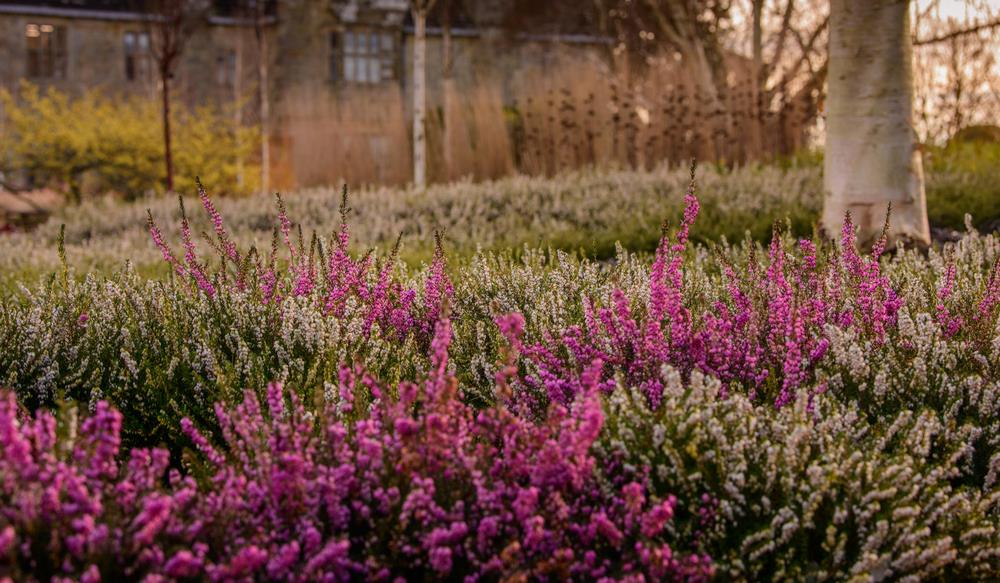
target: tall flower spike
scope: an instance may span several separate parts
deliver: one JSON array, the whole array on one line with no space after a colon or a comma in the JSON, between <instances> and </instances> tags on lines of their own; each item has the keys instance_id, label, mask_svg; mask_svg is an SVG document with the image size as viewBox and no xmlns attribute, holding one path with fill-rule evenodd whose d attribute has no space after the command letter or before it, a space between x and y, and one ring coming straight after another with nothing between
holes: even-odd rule
<instances>
[{"instance_id":1,"label":"tall flower spike","mask_svg":"<svg viewBox=\"0 0 1000 583\"><path fill-rule=\"evenodd\" d=\"M151 211L147 208L147 227L155 246L160 250L164 261L171 265L178 276L183 278L186 274L186 270L178 259L174 255L172 251L163 239L162 235L152 216Z\"/></svg>"},{"instance_id":2,"label":"tall flower spike","mask_svg":"<svg viewBox=\"0 0 1000 583\"><path fill-rule=\"evenodd\" d=\"M180 210L181 212L181 228L182 242L185 249L185 263L187 264L188 270L198 287L210 297L214 297L215 293L215 289L213 285L209 280L198 260L195 244L191 236L190 227L183 203L183 198L178 196Z\"/></svg>"},{"instance_id":3,"label":"tall flower spike","mask_svg":"<svg viewBox=\"0 0 1000 583\"><path fill-rule=\"evenodd\" d=\"M238 266L240 262L240 255L234 242L230 240L229 236L224 226L222 217L210 199L200 179L196 176L196 182L198 194L203 206L208 214L212 223L225 257L232 261Z\"/></svg>"},{"instance_id":4,"label":"tall flower spike","mask_svg":"<svg viewBox=\"0 0 1000 583\"><path fill-rule=\"evenodd\" d=\"M349 241L349 226L348 219L351 209L348 205L348 198L349 192L346 182L342 187L341 203L339 208L340 222L338 236L338 242L341 248L346 251Z\"/></svg>"},{"instance_id":5,"label":"tall flower spike","mask_svg":"<svg viewBox=\"0 0 1000 583\"><path fill-rule=\"evenodd\" d=\"M938 290L937 295L938 301L935 307L937 314L937 320L942 329L944 335L947 339L958 333L963 323L963 318L957 315L953 316L945 303L953 294L956 275L956 267L953 253L949 252L946 262L946 270L943 284Z\"/></svg>"},{"instance_id":6,"label":"tall flower spike","mask_svg":"<svg viewBox=\"0 0 1000 583\"><path fill-rule=\"evenodd\" d=\"M888 237L890 225L890 220L892 208L891 200L888 204L884 222L880 235L873 245L872 250L873 258L877 261L878 259L884 252L888 242Z\"/></svg>"},{"instance_id":7,"label":"tall flower spike","mask_svg":"<svg viewBox=\"0 0 1000 583\"><path fill-rule=\"evenodd\" d=\"M1000 304L1000 257L998 257L994 263L982 298L979 303L978 307L978 311L975 317L976 320L987 319L991 317L994 308Z\"/></svg>"},{"instance_id":8,"label":"tall flower spike","mask_svg":"<svg viewBox=\"0 0 1000 583\"><path fill-rule=\"evenodd\" d=\"M291 240L291 230L292 224L288 217L286 208L284 202L279 193L276 192L275 195L278 211L279 227L284 241L291 254L293 259L296 257L296 250Z\"/></svg>"},{"instance_id":9,"label":"tall flower spike","mask_svg":"<svg viewBox=\"0 0 1000 583\"><path fill-rule=\"evenodd\" d=\"M428 335L434 328L435 324L440 316L443 303L450 300L454 291L453 286L446 272L446 261L443 246L443 233L435 230L435 250L427 280L425 284L424 305L426 316L424 323L424 330Z\"/></svg>"}]
</instances>

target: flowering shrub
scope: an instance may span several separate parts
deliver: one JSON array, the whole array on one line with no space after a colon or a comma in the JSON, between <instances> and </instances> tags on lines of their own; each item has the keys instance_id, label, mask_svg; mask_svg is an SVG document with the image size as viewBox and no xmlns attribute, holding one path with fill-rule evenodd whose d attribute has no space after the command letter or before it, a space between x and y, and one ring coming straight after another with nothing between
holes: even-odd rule
<instances>
[{"instance_id":1,"label":"flowering shrub","mask_svg":"<svg viewBox=\"0 0 1000 583\"><path fill-rule=\"evenodd\" d=\"M446 319L437 324L429 377L422 384L404 383L393 389L398 399L358 367L343 367L337 394L316 417L308 413L294 394L286 395L279 384L270 385L264 407L252 391L233 409L215 406L226 449L218 449L185 418L181 424L206 460L202 485L169 467L166 450L135 449L124 467L118 468L120 414L102 401L76 434L57 435L55 418L47 412L25 417L8 392L0 403L0 502L0 573L20 577L74 576L86 581L152 576L219 580L256 579L291 581L450 577L493 578L633 578L705 580L713 574L710 558L672 547L667 526L676 509L675 497L650 498L645 476L621 466L601 467L590 452L605 420L594 390L568 407L553 405L545 422L535 425L498 406L478 412L459 401L456 380L446 372L450 325ZM356 400L362 393L371 396L371 407L360 408Z\"/></svg>"},{"instance_id":2,"label":"flowering shrub","mask_svg":"<svg viewBox=\"0 0 1000 583\"><path fill-rule=\"evenodd\" d=\"M370 252L359 260L352 259L348 249L350 240L346 187L342 194L340 227L331 249L326 253L314 232L308 253L303 243L302 230L299 226L297 245L292 242L292 224L287 215L283 201L277 196L278 224L266 265L254 246L243 254L230 238L220 214L202 186L198 183L199 198L212 224L216 240L205 234L219 255L220 268L211 274L199 258L181 198L181 234L184 251L182 262L167 245L150 212L147 225L154 243L177 277L188 281L211 300L225 288L232 294L258 294L262 304L279 303L286 297L308 297L322 305L324 314L343 318L349 301L355 299L364 306L363 332L368 336L377 323L390 338L405 339L411 332L417 332L426 343L438 317L441 304L454 292L446 274L440 236L425 284L423 306L416 306L417 291L406 288L392 277L399 243L389 258L377 270ZM288 252L288 269L283 272L278 265L278 233Z\"/></svg>"},{"instance_id":3,"label":"flowering shrub","mask_svg":"<svg viewBox=\"0 0 1000 583\"><path fill-rule=\"evenodd\" d=\"M686 171L664 167L648 172L578 172L554 178L518 176L487 183L432 184L428 189L370 188L352 192L352 241L362 250L372 247L387 255L401 232L407 235L399 257L412 267L431 260L435 247L431 233L438 228L448 233L448 257L469 257L482 250L521 249L526 245L585 252L588 257L614 258L616 240L633 251L654 251L658 241L660 219L682 211L679 198L673 195L687 183ZM127 259L144 275L162 278L168 274L158 249L150 244L145 222L147 207L160 222L168 241L178 236L163 217L178 217L176 200L163 196L125 205L114 199L95 199L75 209L59 211L47 224L30 233L14 233L0 238L0 289L17 287L18 283L40 280L61 265L54 247L60 223L66 223L66 248L71 264L84 272L115 273ZM694 233L695 239L742 238L745 230L766 239L775 218L792 216L797 233L809 233L811 216L818 215L822 180L819 172L812 169L789 171L768 167L721 171L705 168L698 182L703 217ZM265 195L241 198L219 197L213 202L225 217L230 237L243 248L271 239L274 201ZM285 198L288 210L308 234L312 229L324 234L340 220L336 187L301 190ZM190 213L192 233L214 230L204 213ZM180 191L195 194L194 183ZM210 192L216 187L206 179Z\"/></svg>"},{"instance_id":4,"label":"flowering shrub","mask_svg":"<svg viewBox=\"0 0 1000 583\"><path fill-rule=\"evenodd\" d=\"M571 326L562 333L556 348L551 342L536 344L527 350L538 372L525 378L526 385L555 401L571 400L578 388L576 368L599 359L607 364L605 387L614 387L613 372L622 371L627 385L640 387L653 407L661 400L662 384L660 370L665 363L676 367L686 375L696 369L715 376L728 385L744 387L753 397L762 394L772 398L777 408L793 401L797 389L813 379L813 370L829 348L825 327L856 328L879 345L885 342L887 329L893 327L902 301L880 269L879 258L886 244L885 235L874 245L872 257L864 259L856 252L853 225L849 216L845 219L839 255L827 259L825 269L818 266L817 247L811 240L798 240L800 255L793 264L779 235L772 239L766 269L754 256L749 259L742 279L728 262L721 260L728 298L708 302L708 308L698 319L685 304L684 254L690 230L699 211L692 174L683 220L672 244L666 235L662 238L649 274L647 302L639 313L619 289L613 290L606 306L597 308L589 297L584 299L584 326ZM947 331L954 335L959 324L951 318ZM563 348L570 358L561 359L557 348Z\"/></svg>"},{"instance_id":5,"label":"flowering shrub","mask_svg":"<svg viewBox=\"0 0 1000 583\"><path fill-rule=\"evenodd\" d=\"M145 281L129 271L107 282L90 276L81 283L65 276L26 294L25 302L0 306L3 335L0 340L0 384L18 388L23 401L31 407L52 405L60 396L91 404L106 399L125 414L124 434L128 445L155 445L165 442L177 452L177 422L185 414L202 423L213 423L212 402L239 400L245 387L262 388L275 379L295 386L308 403L323 395L344 361L359 361L388 382L413 377L425 365L430 339L441 303L453 294L442 249L437 252L427 273L417 280L399 278L394 256L378 260L370 253L356 260L348 254L349 235L345 194L342 224L329 252L315 238L308 249L296 235L280 201L276 232L269 255L262 257L253 246L243 251L231 240L213 201L200 189L202 202L213 227L213 236L204 235L217 257L215 264L201 255L182 205L180 230L183 253L174 253L151 216L147 221L152 240L175 275L172 283Z\"/></svg>"},{"instance_id":6,"label":"flowering shrub","mask_svg":"<svg viewBox=\"0 0 1000 583\"><path fill-rule=\"evenodd\" d=\"M55 86L41 87L23 81L15 91L0 90L0 124L4 129L4 139L0 146L0 167L8 173L26 172L45 185L62 190L69 201L80 202L81 197L111 191L131 199L163 188L164 168L160 105L148 99L116 96L102 90L88 90L77 96L58 90ZM192 179L198 171L210 185L234 194L252 193L258 189L259 164L254 153L261 136L257 127L235 126L229 122L231 111L216 107L190 108L178 102L173 107L172 123L175 148L173 162L177 171L177 187L191 190L194 186Z\"/></svg>"},{"instance_id":7,"label":"flowering shrub","mask_svg":"<svg viewBox=\"0 0 1000 583\"><path fill-rule=\"evenodd\" d=\"M844 405L825 393L810 402L804 398L776 410L756 404L737 392L723 398L721 381L694 371L688 383L671 367L664 374L660 407L651 410L642 391L618 389L606 400L607 425L601 440L600 457L615 457L641 467L650 467L653 492L669 492L687 503L673 520L682 534L695 538L716 562L720 578L759 580L816 580L879 577L895 580L989 580L1000 564L1000 532L997 528L1000 494L997 489L967 488L956 484L972 450L966 444L976 429L971 426L950 426L928 411L903 411L883 421L870 422L851 405Z\"/></svg>"},{"instance_id":8,"label":"flowering shrub","mask_svg":"<svg viewBox=\"0 0 1000 583\"><path fill-rule=\"evenodd\" d=\"M411 267L430 260L434 252L433 229L447 231L449 257L471 257L481 250L502 253L509 249L518 254L525 248L557 249L600 259L615 260L617 243L634 252L656 251L662 217L679 216L683 209L682 192L689 178L686 169L663 166L646 171L609 170L572 172L553 177L510 177L483 183L462 182L432 185L425 190L380 187L358 190L352 199L355 244L388 252L401 231L409 236L399 255ZM37 282L60 266L54 245L61 223L66 223L66 247L70 262L82 272L113 274L127 259L142 275L164 277L167 273L144 225L147 206L157 218L177 214L175 201L165 196L122 205L116 198L92 199L80 207L58 211L48 223L29 233L12 233L0 238L0 291L16 289L20 283ZM790 234L809 237L822 205L822 164L788 166L744 166L730 169L705 167L699 171L700 216L691 236L697 241L741 241L747 231L757 241L767 241L775 221L788 221ZM963 155L949 156L947 165L932 164L926 176L931 225L961 230L967 213L988 234L996 229L999 207L995 203L996 165L988 155L976 168L960 167L971 158ZM271 236L273 201L264 196L217 199L235 241L244 247ZM304 229L324 232L338 221L338 191L333 187L301 190L286 198L290 213L299 219ZM220 189L234 182L202 174L210 189ZM207 218L191 216L193 232L212 228ZM212 163L210 168L231 173L232 164ZM194 194L193 178L181 191ZM218 124L213 138L203 143L217 146Z\"/></svg>"},{"instance_id":9,"label":"flowering shrub","mask_svg":"<svg viewBox=\"0 0 1000 583\"><path fill-rule=\"evenodd\" d=\"M146 280L133 271L76 281L68 269L0 304L0 379L29 411L65 402L87 404L92 414L78 432L70 416L19 413L7 395L5 435L39 445L31 464L14 448L4 448L0 551L11 577L33 572L83 577L92 565L105 577L240 578L254 569L255 577L445 578L478 573L487 579L619 577L773 579L987 579L1000 568L1000 240L973 231L941 249L858 252L850 220L835 244L776 234L767 248L754 244L701 246L689 244L701 204L691 187L677 231L662 238L651 261L619 248L615 262L600 263L562 252L480 253L466 265L447 268L440 239L430 265L414 271L401 265L398 255L352 254L344 200L338 232L328 241L303 236L280 202L268 252L244 243L202 190L209 253L194 239L195 223L180 208L180 250L175 251L154 221L148 223L153 245L171 271L170 281ZM92 532L98 542L81 548L71 537ZM108 459L104 473L89 470L89 460ZM145 467L141 486L120 486ZM140 447L129 457L119 451L119 443Z\"/></svg>"}]
</instances>

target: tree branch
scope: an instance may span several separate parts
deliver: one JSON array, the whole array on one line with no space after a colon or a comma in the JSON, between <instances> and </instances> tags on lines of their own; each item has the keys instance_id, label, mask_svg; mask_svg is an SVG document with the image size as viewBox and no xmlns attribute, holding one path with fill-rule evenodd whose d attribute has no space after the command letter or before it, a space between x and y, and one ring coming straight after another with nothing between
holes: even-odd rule
<instances>
[{"instance_id":1,"label":"tree branch","mask_svg":"<svg viewBox=\"0 0 1000 583\"><path fill-rule=\"evenodd\" d=\"M807 41L804 45L800 45L803 53L796 63L783 74L780 81L767 92L769 98L773 96L776 90L787 85L790 80L798 74L804 64L811 66L810 56L821 33L827 28L829 21L829 15L827 15L821 23L812 33Z\"/></svg>"},{"instance_id":2,"label":"tree branch","mask_svg":"<svg viewBox=\"0 0 1000 583\"><path fill-rule=\"evenodd\" d=\"M791 18L794 11L794 0L788 0L782 20L782 26L779 33L775 50L766 74L768 76L776 69L779 64L784 51L787 35L791 27Z\"/></svg>"},{"instance_id":3,"label":"tree branch","mask_svg":"<svg viewBox=\"0 0 1000 583\"><path fill-rule=\"evenodd\" d=\"M945 42L959 37L978 33L984 30L991 30L995 28L1000 28L1000 18L992 21L975 25L971 27L957 30L941 35L924 39L913 39L913 46L921 46Z\"/></svg>"},{"instance_id":4,"label":"tree branch","mask_svg":"<svg viewBox=\"0 0 1000 583\"><path fill-rule=\"evenodd\" d=\"M647 0L646 3L656 21L658 26L666 41L679 49L684 49L685 43L681 33L678 29L675 22L672 22L661 9L656 0Z\"/></svg>"}]
</instances>

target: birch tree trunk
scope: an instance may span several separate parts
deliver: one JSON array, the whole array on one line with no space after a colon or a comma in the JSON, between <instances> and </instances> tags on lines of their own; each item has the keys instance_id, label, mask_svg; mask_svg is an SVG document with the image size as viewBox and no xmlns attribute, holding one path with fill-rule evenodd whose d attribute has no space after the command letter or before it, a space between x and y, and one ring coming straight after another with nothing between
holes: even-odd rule
<instances>
[{"instance_id":1,"label":"birch tree trunk","mask_svg":"<svg viewBox=\"0 0 1000 583\"><path fill-rule=\"evenodd\" d=\"M261 191L267 193L270 189L270 113L269 90L269 60L268 45L266 33L262 29L262 23L263 15L258 11L255 18L255 29L258 45L258 61L259 105L261 140Z\"/></svg>"},{"instance_id":2,"label":"birch tree trunk","mask_svg":"<svg viewBox=\"0 0 1000 583\"><path fill-rule=\"evenodd\" d=\"M930 239L926 208L922 164L912 125L912 51L907 0L831 0L825 167L825 196L822 223L824 229L831 237L840 231L846 212L850 212L858 230L859 241L868 243L879 237L888 205L892 205L889 240L907 239L918 244L928 244Z\"/></svg>"},{"instance_id":3,"label":"birch tree trunk","mask_svg":"<svg viewBox=\"0 0 1000 583\"><path fill-rule=\"evenodd\" d=\"M443 138L443 154L445 170L447 180L453 180L454 165L453 142L455 135L454 131L455 117L453 110L454 106L453 100L455 88L453 76L453 52L450 16L446 13L443 25L442 44L442 73L443 81L442 106L444 127ZM451 6L445 6L446 10Z\"/></svg>"},{"instance_id":4,"label":"birch tree trunk","mask_svg":"<svg viewBox=\"0 0 1000 583\"><path fill-rule=\"evenodd\" d=\"M426 23L427 7L414 5L413 15L415 29L413 73L413 160L414 165L413 174L414 185L419 188L426 186L426 141L425 128L426 106Z\"/></svg>"},{"instance_id":5,"label":"birch tree trunk","mask_svg":"<svg viewBox=\"0 0 1000 583\"><path fill-rule=\"evenodd\" d=\"M764 5L764 0L752 0L752 48L753 70L750 113L751 119L751 148L747 159L757 159L762 157L763 128L762 123L763 118L761 108L762 98L765 82L765 75L763 59L763 28L762 24Z\"/></svg>"},{"instance_id":6,"label":"birch tree trunk","mask_svg":"<svg viewBox=\"0 0 1000 583\"><path fill-rule=\"evenodd\" d=\"M233 94L234 114L234 128L237 151L236 163L237 167L237 185L241 192L245 183L244 168L244 161L242 151L241 132L243 124L242 79L243 71L242 66L243 52L243 33L242 29L237 29L236 47L234 61Z\"/></svg>"}]
</instances>

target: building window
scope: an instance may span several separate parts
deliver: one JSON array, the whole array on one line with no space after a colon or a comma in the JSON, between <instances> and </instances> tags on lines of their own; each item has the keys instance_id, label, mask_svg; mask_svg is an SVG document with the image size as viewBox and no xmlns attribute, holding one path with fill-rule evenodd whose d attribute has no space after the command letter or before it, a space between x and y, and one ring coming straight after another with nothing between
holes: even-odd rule
<instances>
[{"instance_id":1,"label":"building window","mask_svg":"<svg viewBox=\"0 0 1000 583\"><path fill-rule=\"evenodd\" d=\"M352 29L331 34L331 80L362 84L373 84L396 79L397 45L395 36L391 32L375 29Z\"/></svg>"},{"instance_id":2,"label":"building window","mask_svg":"<svg viewBox=\"0 0 1000 583\"><path fill-rule=\"evenodd\" d=\"M216 56L216 82L220 89L227 93L232 93L235 91L237 70L237 55L235 50L223 50Z\"/></svg>"},{"instance_id":3,"label":"building window","mask_svg":"<svg viewBox=\"0 0 1000 583\"><path fill-rule=\"evenodd\" d=\"M125 62L125 76L128 81L146 81L150 79L150 45L148 32L125 32L123 39Z\"/></svg>"},{"instance_id":4,"label":"building window","mask_svg":"<svg viewBox=\"0 0 1000 583\"><path fill-rule=\"evenodd\" d=\"M25 29L25 35L27 54L27 76L34 78L66 78L66 28L62 26L48 24L28 23Z\"/></svg>"}]
</instances>

